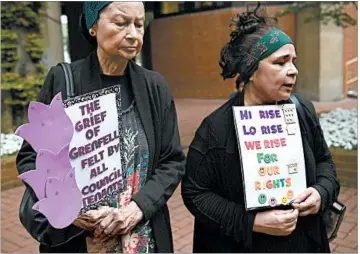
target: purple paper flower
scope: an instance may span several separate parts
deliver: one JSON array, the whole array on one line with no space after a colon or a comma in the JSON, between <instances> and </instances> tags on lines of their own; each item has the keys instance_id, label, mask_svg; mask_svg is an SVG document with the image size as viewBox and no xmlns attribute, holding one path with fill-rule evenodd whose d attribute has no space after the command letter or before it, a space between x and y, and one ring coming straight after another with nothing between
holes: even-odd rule
<instances>
[{"instance_id":1,"label":"purple paper flower","mask_svg":"<svg viewBox=\"0 0 360 254\"><path fill-rule=\"evenodd\" d=\"M72 168L68 155L69 151L69 143L66 146L62 148L58 154L54 154L49 151L41 149L37 155L36 162L36 170L31 170L24 173L18 176L22 180L29 184L34 191L38 199L40 200L46 197L45 192L45 188L46 182L49 177L54 177L63 180L66 175Z\"/></svg>"},{"instance_id":2,"label":"purple paper flower","mask_svg":"<svg viewBox=\"0 0 360 254\"><path fill-rule=\"evenodd\" d=\"M72 138L74 130L71 120L65 112L60 92L53 99L50 105L46 105L39 102L31 102L28 111L28 117L29 123L21 126L16 130L15 134L23 138L29 142L36 152L42 149L48 150L55 154L56 153L67 144L69 144Z\"/></svg>"},{"instance_id":3,"label":"purple paper flower","mask_svg":"<svg viewBox=\"0 0 360 254\"><path fill-rule=\"evenodd\" d=\"M51 225L55 228L59 229L64 228L70 225L77 218L81 208L82 204L82 197L80 191L77 186L75 178L74 169L71 169L68 173L63 181L61 179L52 177L48 178L46 185L46 198L42 199L33 205L33 209L38 211L45 215Z\"/></svg>"}]
</instances>

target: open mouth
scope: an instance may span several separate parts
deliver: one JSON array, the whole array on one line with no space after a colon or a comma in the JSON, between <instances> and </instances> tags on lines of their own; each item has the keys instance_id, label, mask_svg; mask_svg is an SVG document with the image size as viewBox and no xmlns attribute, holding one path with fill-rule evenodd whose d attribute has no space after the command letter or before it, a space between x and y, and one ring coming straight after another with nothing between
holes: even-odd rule
<instances>
[{"instance_id":1,"label":"open mouth","mask_svg":"<svg viewBox=\"0 0 360 254\"><path fill-rule=\"evenodd\" d=\"M136 47L123 47L123 50L130 51L136 51Z\"/></svg>"},{"instance_id":2,"label":"open mouth","mask_svg":"<svg viewBox=\"0 0 360 254\"><path fill-rule=\"evenodd\" d=\"M284 84L283 86L290 88L291 88L295 85L293 84Z\"/></svg>"}]
</instances>

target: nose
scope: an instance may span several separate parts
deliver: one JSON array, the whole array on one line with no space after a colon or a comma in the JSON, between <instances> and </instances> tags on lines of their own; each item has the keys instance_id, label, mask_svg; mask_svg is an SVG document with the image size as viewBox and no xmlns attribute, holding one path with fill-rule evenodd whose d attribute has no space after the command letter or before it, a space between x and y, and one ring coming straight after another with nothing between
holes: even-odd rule
<instances>
[{"instance_id":1,"label":"nose","mask_svg":"<svg viewBox=\"0 0 360 254\"><path fill-rule=\"evenodd\" d=\"M127 26L127 31L126 38L129 39L135 39L137 34L137 30L136 29L135 24L131 24Z\"/></svg>"},{"instance_id":2,"label":"nose","mask_svg":"<svg viewBox=\"0 0 360 254\"><path fill-rule=\"evenodd\" d=\"M291 65L287 73L289 76L295 76L295 78L298 74L298 70L294 64L292 62Z\"/></svg>"}]
</instances>

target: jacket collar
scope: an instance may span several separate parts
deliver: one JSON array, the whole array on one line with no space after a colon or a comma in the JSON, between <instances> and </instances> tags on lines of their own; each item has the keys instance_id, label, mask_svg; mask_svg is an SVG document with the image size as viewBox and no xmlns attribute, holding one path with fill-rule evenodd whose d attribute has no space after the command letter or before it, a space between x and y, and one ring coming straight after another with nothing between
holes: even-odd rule
<instances>
[{"instance_id":1,"label":"jacket collar","mask_svg":"<svg viewBox=\"0 0 360 254\"><path fill-rule=\"evenodd\" d=\"M146 74L143 68L138 66L137 64L130 60L128 64L127 72L129 76L130 84L134 97L136 105L146 136L148 144L150 157L149 160L149 169L152 169L155 153L155 140L154 117L152 110L151 97L152 95L149 88L150 84L148 82ZM147 174L148 179L152 174Z\"/></svg>"},{"instance_id":2,"label":"jacket collar","mask_svg":"<svg viewBox=\"0 0 360 254\"><path fill-rule=\"evenodd\" d=\"M92 51L84 60L84 62L82 66L81 73L81 75L80 94L84 94L98 90L102 88L101 78L100 73L101 73L98 59L96 51Z\"/></svg>"},{"instance_id":3,"label":"jacket collar","mask_svg":"<svg viewBox=\"0 0 360 254\"><path fill-rule=\"evenodd\" d=\"M128 74L130 88L134 96L135 104L138 110L139 114L148 142L150 155L150 161L149 165L151 165L154 157L155 143L155 137L152 113L151 108L149 86L146 75L143 68L139 66L133 61L129 61L125 72L127 76ZM102 89L101 74L100 66L96 51L92 51L84 60L84 63L81 72L80 94L84 94Z\"/></svg>"}]
</instances>

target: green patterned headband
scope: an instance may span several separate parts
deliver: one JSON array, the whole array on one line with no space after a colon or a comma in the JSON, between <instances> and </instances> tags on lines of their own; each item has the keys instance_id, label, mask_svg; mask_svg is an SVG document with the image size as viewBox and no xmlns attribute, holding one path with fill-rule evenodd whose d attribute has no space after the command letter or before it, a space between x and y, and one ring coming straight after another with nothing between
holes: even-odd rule
<instances>
[{"instance_id":1,"label":"green patterned headband","mask_svg":"<svg viewBox=\"0 0 360 254\"><path fill-rule=\"evenodd\" d=\"M287 44L293 44L291 38L282 31L278 29L274 28L274 29L268 32L261 38L259 40L251 49L249 55L248 53L246 64L247 68L251 73L255 71L257 67L259 62L264 59L283 46Z\"/></svg>"}]
</instances>

